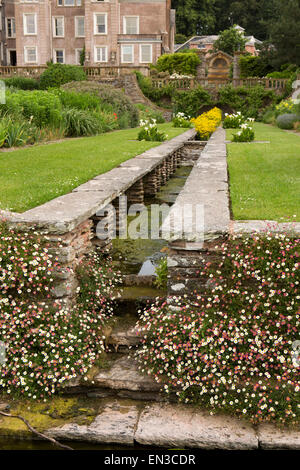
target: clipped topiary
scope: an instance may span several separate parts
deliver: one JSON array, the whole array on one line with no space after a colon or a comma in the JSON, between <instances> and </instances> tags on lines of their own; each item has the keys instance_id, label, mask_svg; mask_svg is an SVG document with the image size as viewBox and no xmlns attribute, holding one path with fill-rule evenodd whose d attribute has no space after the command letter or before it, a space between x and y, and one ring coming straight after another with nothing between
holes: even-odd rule
<instances>
[{"instance_id":1,"label":"clipped topiary","mask_svg":"<svg viewBox=\"0 0 300 470\"><path fill-rule=\"evenodd\" d=\"M40 89L46 89L52 87L59 87L64 84L73 81L82 81L87 79L86 74L81 66L60 64L59 63L55 64L49 64L47 69L43 72L40 78Z\"/></svg>"},{"instance_id":2,"label":"clipped topiary","mask_svg":"<svg viewBox=\"0 0 300 470\"><path fill-rule=\"evenodd\" d=\"M276 123L279 128L288 130L293 129L293 124L298 121L299 121L300 117L299 115L290 113L285 113L287 114L283 114L277 117L276 122Z\"/></svg>"},{"instance_id":3,"label":"clipped topiary","mask_svg":"<svg viewBox=\"0 0 300 470\"><path fill-rule=\"evenodd\" d=\"M189 51L185 53L162 54L157 61L156 67L159 72L168 72L171 74L175 72L181 74L196 75L197 67L201 62L199 56L193 51Z\"/></svg>"}]
</instances>

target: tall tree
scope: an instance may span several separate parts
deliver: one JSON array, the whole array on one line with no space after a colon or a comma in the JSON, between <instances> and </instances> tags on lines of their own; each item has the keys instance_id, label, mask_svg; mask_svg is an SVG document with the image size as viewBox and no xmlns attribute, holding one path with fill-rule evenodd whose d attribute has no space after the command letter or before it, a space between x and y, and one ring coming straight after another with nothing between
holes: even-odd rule
<instances>
[{"instance_id":1,"label":"tall tree","mask_svg":"<svg viewBox=\"0 0 300 470\"><path fill-rule=\"evenodd\" d=\"M220 50L229 54L233 55L236 50L244 51L245 47L246 40L242 34L233 27L225 30L220 34L218 39L214 44L214 51L219 51Z\"/></svg>"},{"instance_id":2,"label":"tall tree","mask_svg":"<svg viewBox=\"0 0 300 470\"><path fill-rule=\"evenodd\" d=\"M172 0L172 8L176 8L176 25L177 33L183 34L189 37L195 35L200 35L211 34L214 28L215 22L215 15L214 6L216 0Z\"/></svg>"},{"instance_id":3,"label":"tall tree","mask_svg":"<svg viewBox=\"0 0 300 470\"><path fill-rule=\"evenodd\" d=\"M278 21L270 25L270 42L274 47L273 58L274 56L275 65L281 65L287 63L293 63L300 66L300 0L278 0L278 5L279 17Z\"/></svg>"}]
</instances>

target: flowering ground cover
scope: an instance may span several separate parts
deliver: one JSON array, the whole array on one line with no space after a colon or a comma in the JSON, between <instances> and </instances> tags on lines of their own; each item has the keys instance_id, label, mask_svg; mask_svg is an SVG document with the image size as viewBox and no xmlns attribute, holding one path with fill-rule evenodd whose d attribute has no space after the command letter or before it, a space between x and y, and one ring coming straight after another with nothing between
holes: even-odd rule
<instances>
[{"instance_id":1,"label":"flowering ground cover","mask_svg":"<svg viewBox=\"0 0 300 470\"><path fill-rule=\"evenodd\" d=\"M210 281L211 293L196 295L196 301L189 305L185 298L173 312L167 303L154 305L142 315L140 322L145 332L144 344L137 356L142 370L154 374L157 381L163 383L166 394L176 394L180 401L207 407L212 413L221 411L246 417L254 422L273 421L284 423L299 424L300 412L299 394L300 388L299 319L299 254L300 240L290 238L283 234L267 233L263 236L254 235L244 239L231 239L219 247L220 259L206 265L199 276Z\"/></svg>"},{"instance_id":2,"label":"flowering ground cover","mask_svg":"<svg viewBox=\"0 0 300 470\"><path fill-rule=\"evenodd\" d=\"M101 259L96 251L82 262L78 269L79 288L75 307L69 308L49 302L49 293L54 284L54 272L60 269L56 260L51 254L47 242L34 233L18 233L7 229L4 224L0 224L0 340L5 346L6 361L0 363L0 392L12 396L22 396L32 399L46 398L51 396L62 388L69 379L85 375L104 350L104 326L112 314L112 301L114 288L119 281L119 274L112 271L109 260Z\"/></svg>"},{"instance_id":3,"label":"flowering ground cover","mask_svg":"<svg viewBox=\"0 0 300 470\"><path fill-rule=\"evenodd\" d=\"M256 143L247 144L241 143L229 144L227 148L230 183L230 194L234 219L239 220L255 219L280 221L287 220L300 221L300 213L299 209L300 191L299 179L300 169L300 137L275 127L260 123L254 123L255 140L270 141L270 144ZM226 135L229 140L236 131L226 130Z\"/></svg>"},{"instance_id":4,"label":"flowering ground cover","mask_svg":"<svg viewBox=\"0 0 300 470\"><path fill-rule=\"evenodd\" d=\"M0 208L20 212L27 210L69 192L76 187L94 177L110 170L125 161L155 146L160 145L159 142L137 141L137 129L133 128L100 135L96 136L65 140L61 142L31 147L13 151L0 153ZM186 129L173 128L171 123L157 125L159 130L166 133L170 139L182 133Z\"/></svg>"}]
</instances>

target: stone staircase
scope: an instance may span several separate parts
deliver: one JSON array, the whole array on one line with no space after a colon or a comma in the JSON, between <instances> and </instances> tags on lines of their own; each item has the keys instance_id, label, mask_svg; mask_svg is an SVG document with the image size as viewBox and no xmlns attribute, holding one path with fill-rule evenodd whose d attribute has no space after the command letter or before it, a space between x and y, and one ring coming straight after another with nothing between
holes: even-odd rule
<instances>
[{"instance_id":1,"label":"stone staircase","mask_svg":"<svg viewBox=\"0 0 300 470\"><path fill-rule=\"evenodd\" d=\"M124 82L125 94L131 99L133 103L138 104L138 103L143 104L147 106L153 110L161 113L166 121L171 121L172 117L172 111L162 108L157 106L143 94L138 84L135 74L124 75Z\"/></svg>"},{"instance_id":2,"label":"stone staircase","mask_svg":"<svg viewBox=\"0 0 300 470\"><path fill-rule=\"evenodd\" d=\"M133 320L132 324L128 324L124 326L116 324L106 341L108 351L104 359L104 365L99 367L95 367L91 377L85 382L79 378L69 382L64 393L67 395L84 395L90 398L107 398L111 397L120 398L129 398L135 400L162 401L164 396L160 393L161 387L151 376L140 373L137 362L134 358L132 353L140 345L143 335L142 331L138 329Z\"/></svg>"}]
</instances>

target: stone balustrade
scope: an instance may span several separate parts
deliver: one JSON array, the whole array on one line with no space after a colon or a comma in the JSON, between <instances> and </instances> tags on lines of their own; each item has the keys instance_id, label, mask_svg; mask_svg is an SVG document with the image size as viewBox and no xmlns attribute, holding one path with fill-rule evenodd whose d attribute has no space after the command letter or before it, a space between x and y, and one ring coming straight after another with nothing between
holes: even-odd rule
<instances>
[{"instance_id":1,"label":"stone balustrade","mask_svg":"<svg viewBox=\"0 0 300 470\"><path fill-rule=\"evenodd\" d=\"M185 90L192 89L201 86L205 88L219 88L228 84L231 84L236 87L239 86L253 87L259 85L263 86L267 90L272 90L283 91L286 87L288 79L260 78L241 78L237 79L215 78L184 78L180 79L164 78L152 78L152 83L155 88L161 88L165 86L171 86L176 89L180 89Z\"/></svg>"}]
</instances>

